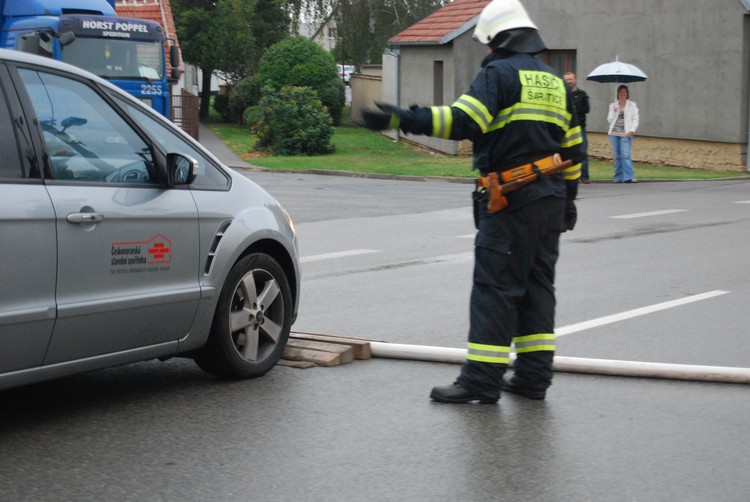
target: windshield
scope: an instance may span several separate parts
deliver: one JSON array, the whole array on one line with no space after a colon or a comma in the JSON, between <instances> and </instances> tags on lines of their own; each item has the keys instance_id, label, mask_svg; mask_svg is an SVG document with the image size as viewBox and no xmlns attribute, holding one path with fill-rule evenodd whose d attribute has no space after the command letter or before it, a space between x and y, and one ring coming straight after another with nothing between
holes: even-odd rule
<instances>
[{"instance_id":1,"label":"windshield","mask_svg":"<svg viewBox=\"0 0 750 502\"><path fill-rule=\"evenodd\" d=\"M85 69L102 77L110 79L116 79L161 80L164 75L164 69L162 57L163 45L158 41L114 40L109 39L77 37L74 42L62 48L62 60L75 66Z\"/></svg>"}]
</instances>

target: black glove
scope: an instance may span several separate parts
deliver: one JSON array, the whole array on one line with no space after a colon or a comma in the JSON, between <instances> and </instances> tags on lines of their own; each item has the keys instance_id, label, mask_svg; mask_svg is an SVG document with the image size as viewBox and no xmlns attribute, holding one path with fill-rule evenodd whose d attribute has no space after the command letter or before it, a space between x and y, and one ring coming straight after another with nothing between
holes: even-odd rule
<instances>
[{"instance_id":1,"label":"black glove","mask_svg":"<svg viewBox=\"0 0 750 502\"><path fill-rule=\"evenodd\" d=\"M380 111L368 109L363 111L363 119L367 128L375 130L398 129L401 121L400 115L408 113L408 111L386 103L374 102Z\"/></svg>"},{"instance_id":2,"label":"black glove","mask_svg":"<svg viewBox=\"0 0 750 502\"><path fill-rule=\"evenodd\" d=\"M362 114L365 125L368 129L377 130L385 130L393 128L391 124L392 115L372 110L363 110Z\"/></svg>"},{"instance_id":3,"label":"black glove","mask_svg":"<svg viewBox=\"0 0 750 502\"><path fill-rule=\"evenodd\" d=\"M375 101L375 105L383 112L389 114L399 116L403 114L408 113L408 110L402 109L394 105L389 104Z\"/></svg>"},{"instance_id":4,"label":"black glove","mask_svg":"<svg viewBox=\"0 0 750 502\"><path fill-rule=\"evenodd\" d=\"M570 230L571 231L573 230L576 224L577 220L577 209L574 200L570 199L566 199L566 204L564 217L563 232Z\"/></svg>"},{"instance_id":5,"label":"black glove","mask_svg":"<svg viewBox=\"0 0 750 502\"><path fill-rule=\"evenodd\" d=\"M366 110L363 111L363 117L366 127L376 130L393 129L399 129L406 133L421 134L430 135L432 130L432 113L430 108L421 108L414 105L407 109L400 108L396 106L385 103L375 102L376 106L382 111Z\"/></svg>"}]
</instances>

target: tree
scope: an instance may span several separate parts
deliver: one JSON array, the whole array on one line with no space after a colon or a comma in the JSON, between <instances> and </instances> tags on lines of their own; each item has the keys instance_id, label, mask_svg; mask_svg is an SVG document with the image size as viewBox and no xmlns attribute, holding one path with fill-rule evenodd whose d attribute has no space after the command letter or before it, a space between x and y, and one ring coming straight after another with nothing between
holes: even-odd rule
<instances>
[{"instance_id":1,"label":"tree","mask_svg":"<svg viewBox=\"0 0 750 502\"><path fill-rule=\"evenodd\" d=\"M358 65L369 63L376 64L381 62L383 50L387 47L390 38L429 15L448 3L448 0L309 0L306 10L306 16L319 26L323 25L330 19L335 20L337 32L337 43L334 51L335 61Z\"/></svg>"},{"instance_id":2,"label":"tree","mask_svg":"<svg viewBox=\"0 0 750 502\"><path fill-rule=\"evenodd\" d=\"M332 56L316 43L303 37L293 36L285 39L269 48L263 56L260 62L257 75L262 86L268 86L276 90L287 86L308 87L314 90L320 100L327 109L336 126L340 123L345 99L343 83L339 77Z\"/></svg>"},{"instance_id":3,"label":"tree","mask_svg":"<svg viewBox=\"0 0 750 502\"><path fill-rule=\"evenodd\" d=\"M200 109L200 119L206 119L209 111L211 75L217 71L226 74L232 82L237 81L243 77L254 74L264 50L286 36L290 25L289 18L285 11L283 0L173 0L178 36L180 40L183 56L186 61L200 68L203 76Z\"/></svg>"}]
</instances>

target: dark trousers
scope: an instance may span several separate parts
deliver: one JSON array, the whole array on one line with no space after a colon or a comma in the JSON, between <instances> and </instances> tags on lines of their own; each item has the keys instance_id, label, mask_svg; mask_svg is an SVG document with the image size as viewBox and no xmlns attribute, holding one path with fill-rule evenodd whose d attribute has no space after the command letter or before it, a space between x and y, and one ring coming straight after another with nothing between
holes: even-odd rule
<instances>
[{"instance_id":1,"label":"dark trousers","mask_svg":"<svg viewBox=\"0 0 750 502\"><path fill-rule=\"evenodd\" d=\"M587 181L590 179L589 174L588 143L587 138L586 128L581 126L581 134L583 142L582 145L583 152L581 172L581 181Z\"/></svg>"},{"instance_id":2,"label":"dark trousers","mask_svg":"<svg viewBox=\"0 0 750 502\"><path fill-rule=\"evenodd\" d=\"M492 215L487 214L485 204L481 204L479 226L475 244L475 264L470 306L469 348L478 347L492 354L516 340L517 357L514 366L514 373L520 384L544 390L551 384L553 373L555 292L554 287L555 267L559 252L559 240L564 218L565 199L553 197L544 197L513 211L504 210ZM507 365L498 359L488 361L466 359L457 382L466 388L481 392L496 393ZM518 340L535 339L537 335L552 335L552 341L520 352Z\"/></svg>"}]
</instances>

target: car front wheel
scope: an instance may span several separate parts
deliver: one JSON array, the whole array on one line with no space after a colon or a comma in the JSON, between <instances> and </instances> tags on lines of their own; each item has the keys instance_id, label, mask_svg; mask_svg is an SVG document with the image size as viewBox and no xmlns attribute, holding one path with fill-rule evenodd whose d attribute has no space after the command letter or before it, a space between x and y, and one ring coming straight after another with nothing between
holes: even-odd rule
<instances>
[{"instance_id":1,"label":"car front wheel","mask_svg":"<svg viewBox=\"0 0 750 502\"><path fill-rule=\"evenodd\" d=\"M241 379L261 376L271 369L281 357L287 342L292 320L292 300L288 281L280 265L271 256L261 253L255 253L242 258L232 269L222 289L207 344L195 358L196 363L205 371L224 378Z\"/></svg>"}]
</instances>

